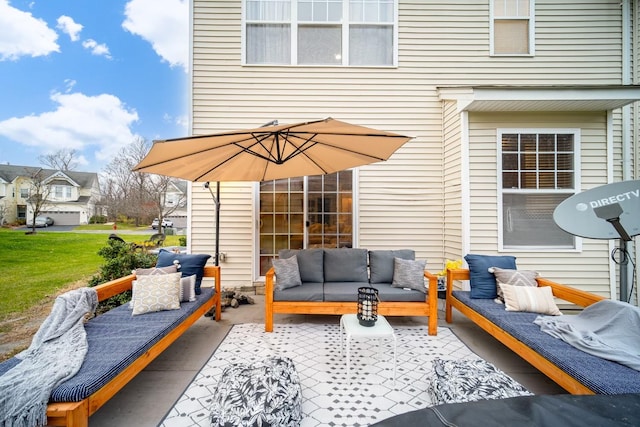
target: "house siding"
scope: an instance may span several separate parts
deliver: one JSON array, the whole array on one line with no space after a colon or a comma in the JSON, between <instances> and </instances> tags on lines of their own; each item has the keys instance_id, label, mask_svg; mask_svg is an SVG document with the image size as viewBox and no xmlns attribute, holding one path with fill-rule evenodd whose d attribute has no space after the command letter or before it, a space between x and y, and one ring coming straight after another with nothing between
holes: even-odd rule
<instances>
[{"instance_id":1,"label":"house siding","mask_svg":"<svg viewBox=\"0 0 640 427\"><path fill-rule=\"evenodd\" d=\"M415 137L385 162L359 168L356 186L358 223L356 246L367 248L413 248L419 258L428 260L427 268L438 272L446 259L460 258L466 246L476 251L497 252L495 127L500 126L584 127L583 142L595 139L602 141L604 113L599 114L597 133L590 114L537 114L532 122L528 114L496 120L495 115L469 114L474 141L468 153L461 148L462 124L455 103L438 99L438 87L478 85L596 85L622 83L622 27L619 1L536 1L536 54L532 57L489 57L489 2L464 1L434 2L399 0L398 67L242 66L241 0L193 0L192 133L196 135L259 126L276 118L282 123L329 117ZM246 285L257 278L254 185L246 183L222 183L221 252L227 253L227 261L223 263L223 284L230 286ZM189 236L191 251L214 253L214 210L210 195L198 184L193 184ZM609 280L605 242L585 242L581 261L602 270L601 275L581 274L575 284L606 293ZM573 279L578 267L566 268L561 261L575 260L576 253L548 256L522 252L519 265L533 267L557 280ZM606 183L603 156L587 153L583 153L583 189ZM473 177L470 187L471 200L465 200L463 177L468 171ZM614 135L619 158L620 132L617 120ZM463 204L470 203L472 218L464 218ZM464 172L464 156L470 155L471 169ZM465 221L471 221L470 235L465 235Z\"/></svg>"},{"instance_id":2,"label":"house siding","mask_svg":"<svg viewBox=\"0 0 640 427\"><path fill-rule=\"evenodd\" d=\"M497 141L496 128L517 128L538 129L576 128L580 129L580 146L581 166L580 175L582 191L608 183L606 170L603 166L603 159L607 158L606 128L607 120L605 112L576 113L470 113L470 145L469 149L470 167L470 253L497 253L498 220L497 213L498 194L496 166L497 158ZM582 242L582 250L580 254L581 263L574 263L576 253L564 251L555 252L545 251L505 250L504 252L517 256L519 268L535 270L544 276L606 296L609 296L609 241L584 238Z\"/></svg>"}]
</instances>

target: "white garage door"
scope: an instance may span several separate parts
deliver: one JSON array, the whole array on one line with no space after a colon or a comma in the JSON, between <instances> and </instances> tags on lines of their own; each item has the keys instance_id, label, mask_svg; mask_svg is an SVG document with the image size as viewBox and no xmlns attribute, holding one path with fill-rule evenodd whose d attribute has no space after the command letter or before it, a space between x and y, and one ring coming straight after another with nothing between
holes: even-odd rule
<instances>
[{"instance_id":1,"label":"white garage door","mask_svg":"<svg viewBox=\"0 0 640 427\"><path fill-rule=\"evenodd\" d=\"M50 216L54 221L54 225L80 225L80 212L70 212L54 211L49 212L44 212L40 215L46 216Z\"/></svg>"}]
</instances>

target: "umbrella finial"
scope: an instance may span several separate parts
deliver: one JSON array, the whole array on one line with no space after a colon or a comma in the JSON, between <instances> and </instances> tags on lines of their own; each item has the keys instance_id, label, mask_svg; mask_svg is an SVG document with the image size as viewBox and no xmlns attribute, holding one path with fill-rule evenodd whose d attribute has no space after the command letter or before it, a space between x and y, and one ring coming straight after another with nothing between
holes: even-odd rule
<instances>
[{"instance_id":1,"label":"umbrella finial","mask_svg":"<svg viewBox=\"0 0 640 427\"><path fill-rule=\"evenodd\" d=\"M275 126L279 124L278 120L273 120L263 125L262 127Z\"/></svg>"}]
</instances>

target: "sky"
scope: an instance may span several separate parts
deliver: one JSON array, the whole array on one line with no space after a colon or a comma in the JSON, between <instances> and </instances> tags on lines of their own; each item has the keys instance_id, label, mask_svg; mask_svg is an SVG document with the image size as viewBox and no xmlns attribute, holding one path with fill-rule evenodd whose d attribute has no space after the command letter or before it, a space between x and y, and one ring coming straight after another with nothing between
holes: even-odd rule
<instances>
[{"instance_id":1,"label":"sky","mask_svg":"<svg viewBox=\"0 0 640 427\"><path fill-rule=\"evenodd\" d=\"M78 171L101 172L122 148L141 137L149 141L188 136L188 99L189 13L187 0L0 0L0 163L27 166L42 166L39 157L62 149L75 150L77 154Z\"/></svg>"}]
</instances>

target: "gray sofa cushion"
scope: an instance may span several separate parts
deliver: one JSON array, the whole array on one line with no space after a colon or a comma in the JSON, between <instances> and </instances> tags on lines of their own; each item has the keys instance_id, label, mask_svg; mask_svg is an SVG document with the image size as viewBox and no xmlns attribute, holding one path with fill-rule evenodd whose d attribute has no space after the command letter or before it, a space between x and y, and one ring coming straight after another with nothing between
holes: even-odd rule
<instances>
[{"instance_id":1,"label":"gray sofa cushion","mask_svg":"<svg viewBox=\"0 0 640 427\"><path fill-rule=\"evenodd\" d=\"M373 287L378 290L378 297L380 301L395 302L425 302L426 298L425 293L417 290L409 290L402 288L395 288L388 284L377 284Z\"/></svg>"},{"instance_id":2,"label":"gray sofa cushion","mask_svg":"<svg viewBox=\"0 0 640 427\"><path fill-rule=\"evenodd\" d=\"M294 255L297 255L297 260L300 272L300 276L303 283L308 282L322 282L325 280L323 271L324 265L323 266L324 250L322 249L286 250L279 251L279 258L283 259L288 258Z\"/></svg>"},{"instance_id":3,"label":"gray sofa cushion","mask_svg":"<svg viewBox=\"0 0 640 427\"><path fill-rule=\"evenodd\" d=\"M283 290L274 290L274 301L311 301L320 302L324 300L323 293L323 284L316 282L306 282L299 286L290 288Z\"/></svg>"},{"instance_id":4,"label":"gray sofa cushion","mask_svg":"<svg viewBox=\"0 0 640 427\"><path fill-rule=\"evenodd\" d=\"M342 248L338 249L324 249L324 282L369 282L367 264L367 250L354 248Z\"/></svg>"},{"instance_id":5,"label":"gray sofa cushion","mask_svg":"<svg viewBox=\"0 0 640 427\"><path fill-rule=\"evenodd\" d=\"M394 258L399 258L409 260L415 260L415 251L408 249L402 249L400 250L373 250L369 251L370 284L385 283L392 283L394 270Z\"/></svg>"},{"instance_id":6,"label":"gray sofa cushion","mask_svg":"<svg viewBox=\"0 0 640 427\"><path fill-rule=\"evenodd\" d=\"M358 287L370 287L368 281L360 282L350 282L324 282L324 301L341 302L357 302L358 296Z\"/></svg>"}]
</instances>

